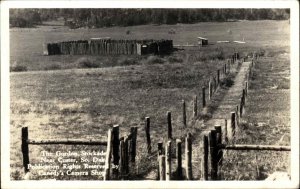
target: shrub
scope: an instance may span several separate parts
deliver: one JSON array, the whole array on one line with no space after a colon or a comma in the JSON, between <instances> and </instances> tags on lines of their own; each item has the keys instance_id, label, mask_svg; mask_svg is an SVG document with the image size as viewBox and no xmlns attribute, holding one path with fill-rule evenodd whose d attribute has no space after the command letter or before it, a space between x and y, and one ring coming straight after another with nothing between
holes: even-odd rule
<instances>
[{"instance_id":1,"label":"shrub","mask_svg":"<svg viewBox=\"0 0 300 189\"><path fill-rule=\"evenodd\" d=\"M161 64L165 62L166 61L162 58L155 56L149 56L145 61L146 64Z\"/></svg>"},{"instance_id":2,"label":"shrub","mask_svg":"<svg viewBox=\"0 0 300 189\"><path fill-rule=\"evenodd\" d=\"M128 58L124 57L126 58L122 58L117 61L118 65L134 65L138 63L134 58Z\"/></svg>"},{"instance_id":3,"label":"shrub","mask_svg":"<svg viewBox=\"0 0 300 189\"><path fill-rule=\"evenodd\" d=\"M96 68L100 67L100 64L97 63L87 58L83 57L83 58L78 59L76 62L78 68Z\"/></svg>"},{"instance_id":4,"label":"shrub","mask_svg":"<svg viewBox=\"0 0 300 189\"><path fill-rule=\"evenodd\" d=\"M62 67L58 64L52 64L47 66L43 69L46 70L60 70L61 68Z\"/></svg>"},{"instance_id":5,"label":"shrub","mask_svg":"<svg viewBox=\"0 0 300 189\"><path fill-rule=\"evenodd\" d=\"M168 58L168 62L173 63L182 63L183 61L183 59L176 57L172 57L172 56Z\"/></svg>"},{"instance_id":6,"label":"shrub","mask_svg":"<svg viewBox=\"0 0 300 189\"><path fill-rule=\"evenodd\" d=\"M11 66L10 68L10 72L20 72L27 71L27 67L26 66L22 66L18 65L19 66Z\"/></svg>"}]
</instances>

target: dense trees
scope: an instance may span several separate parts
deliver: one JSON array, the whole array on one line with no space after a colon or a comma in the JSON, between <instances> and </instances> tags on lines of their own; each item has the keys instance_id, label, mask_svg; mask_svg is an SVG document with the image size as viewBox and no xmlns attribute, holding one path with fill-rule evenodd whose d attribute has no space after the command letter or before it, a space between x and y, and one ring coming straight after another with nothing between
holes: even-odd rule
<instances>
[{"instance_id":1,"label":"dense trees","mask_svg":"<svg viewBox=\"0 0 300 189\"><path fill-rule=\"evenodd\" d=\"M50 20L54 20L60 17L64 18L65 24L73 28L82 27L100 27L123 26L128 26L146 24L165 24L188 23L215 21L222 22L224 21L241 20L245 19L250 20L258 20L265 19L276 20L289 19L290 14L289 9L10 9L10 26L15 27L30 27L34 25L39 24L43 21Z\"/></svg>"}]
</instances>

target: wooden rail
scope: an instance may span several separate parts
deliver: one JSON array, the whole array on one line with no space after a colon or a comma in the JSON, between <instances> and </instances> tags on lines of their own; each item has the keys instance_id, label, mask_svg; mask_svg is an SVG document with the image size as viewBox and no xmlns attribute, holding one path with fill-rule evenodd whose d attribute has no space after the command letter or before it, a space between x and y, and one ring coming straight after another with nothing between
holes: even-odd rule
<instances>
[{"instance_id":1,"label":"wooden rail","mask_svg":"<svg viewBox=\"0 0 300 189\"><path fill-rule=\"evenodd\" d=\"M232 150L259 150L276 151L291 151L291 147L289 146L284 146L266 145L252 145L240 144L236 144L230 145L222 144L218 146L219 149Z\"/></svg>"}]
</instances>

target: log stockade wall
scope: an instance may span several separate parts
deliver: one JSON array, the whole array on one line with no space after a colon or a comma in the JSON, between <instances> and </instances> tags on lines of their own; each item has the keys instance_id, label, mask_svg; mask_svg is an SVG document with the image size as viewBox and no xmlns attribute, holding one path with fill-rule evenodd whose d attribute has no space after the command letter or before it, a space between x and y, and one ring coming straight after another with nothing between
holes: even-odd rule
<instances>
[{"instance_id":1,"label":"log stockade wall","mask_svg":"<svg viewBox=\"0 0 300 189\"><path fill-rule=\"evenodd\" d=\"M170 53L173 49L173 41L171 40L126 40L104 39L91 39L89 40L66 41L51 43L47 43L43 45L43 54L46 55L107 55L105 54L112 55L122 54L127 55L133 55L156 54L166 54Z\"/></svg>"}]
</instances>

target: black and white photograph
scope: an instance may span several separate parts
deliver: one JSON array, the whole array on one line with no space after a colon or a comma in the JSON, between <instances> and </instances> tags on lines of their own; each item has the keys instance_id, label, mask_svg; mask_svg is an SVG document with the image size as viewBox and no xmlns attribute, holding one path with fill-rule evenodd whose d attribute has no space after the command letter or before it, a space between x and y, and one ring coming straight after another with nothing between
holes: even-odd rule
<instances>
[{"instance_id":1,"label":"black and white photograph","mask_svg":"<svg viewBox=\"0 0 300 189\"><path fill-rule=\"evenodd\" d=\"M258 1L252 4L241 1L231 1L222 5L201 1L190 1L188 5L182 7L184 0L174 5L170 1L165 5L141 3L104 4L87 1L87 5L61 1L27 4L23 1L23 5L5 1L1 6L1 176L6 182L1 182L2 188L30 188L30 183L37 188L116 188L120 187L145 188L211 187L216 188L253 188L257 186L267 188L299 188L299 1L293 1ZM226 185L227 181L234 181L235 185ZM96 181L96 185L88 185Z\"/></svg>"}]
</instances>

